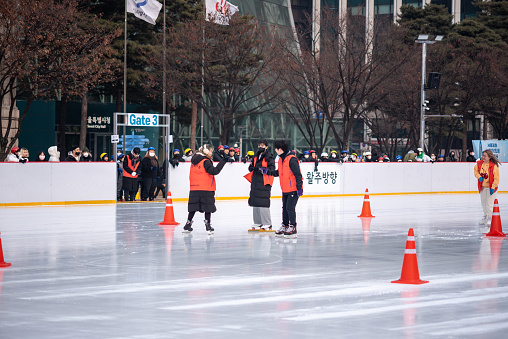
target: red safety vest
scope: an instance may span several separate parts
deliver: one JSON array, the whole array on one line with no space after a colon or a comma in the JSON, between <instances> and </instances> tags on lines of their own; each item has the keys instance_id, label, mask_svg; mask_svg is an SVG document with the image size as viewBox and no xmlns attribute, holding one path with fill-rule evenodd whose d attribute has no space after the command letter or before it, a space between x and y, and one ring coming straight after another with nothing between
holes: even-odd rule
<instances>
[{"instance_id":1,"label":"red safety vest","mask_svg":"<svg viewBox=\"0 0 508 339\"><path fill-rule=\"evenodd\" d=\"M494 175L493 170L495 165L493 162L489 162L489 167L488 172L489 178L489 187L492 188L492 186L494 179ZM479 160L477 163L478 172L479 172L480 174L483 163L483 160ZM479 193L481 192L482 184L482 183L478 181L478 187ZM497 191L498 187L496 187L495 191Z\"/></svg>"},{"instance_id":2,"label":"red safety vest","mask_svg":"<svg viewBox=\"0 0 508 339\"><path fill-rule=\"evenodd\" d=\"M291 155L286 156L283 161L281 157L279 157L278 166L279 175L279 179L281 187L282 193L287 193L297 191L296 179L290 168L289 163L292 158L296 158L294 154L289 154Z\"/></svg>"},{"instance_id":3,"label":"red safety vest","mask_svg":"<svg viewBox=\"0 0 508 339\"><path fill-rule=\"evenodd\" d=\"M267 175L263 175L263 179L264 185L268 185L272 186L273 185L274 177L272 176ZM250 183L252 183L253 171L244 176ZM268 166L267 162L264 157L262 161L262 167L266 168ZM254 167L256 166L257 158L256 156L254 159Z\"/></svg>"},{"instance_id":4,"label":"red safety vest","mask_svg":"<svg viewBox=\"0 0 508 339\"><path fill-rule=\"evenodd\" d=\"M204 162L210 159L203 159L197 165L191 164L189 177L190 183L190 191L216 191L216 182L213 175L209 174L204 167Z\"/></svg>"},{"instance_id":5,"label":"red safety vest","mask_svg":"<svg viewBox=\"0 0 508 339\"><path fill-rule=\"evenodd\" d=\"M124 170L123 172L123 176L125 177L132 178L137 178L138 176L137 170L141 162L139 160L135 166L132 166L132 162L130 156L131 155L127 155L128 165L132 172L136 172L136 176L131 175L131 174Z\"/></svg>"}]
</instances>

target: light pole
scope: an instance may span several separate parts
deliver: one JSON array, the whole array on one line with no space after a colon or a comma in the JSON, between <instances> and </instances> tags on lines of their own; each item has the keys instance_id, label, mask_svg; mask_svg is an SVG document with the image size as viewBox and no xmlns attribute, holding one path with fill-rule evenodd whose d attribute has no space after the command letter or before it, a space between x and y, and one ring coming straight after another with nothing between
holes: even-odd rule
<instances>
[{"instance_id":1,"label":"light pole","mask_svg":"<svg viewBox=\"0 0 508 339\"><path fill-rule=\"evenodd\" d=\"M425 112L428 108L426 107L425 92L426 65L427 44L433 44L442 40L445 37L442 35L437 35L434 40L430 39L428 34L419 34L415 41L422 44L422 62L421 85L421 102L420 117L421 121L420 128L420 147L424 150L425 125Z\"/></svg>"}]
</instances>

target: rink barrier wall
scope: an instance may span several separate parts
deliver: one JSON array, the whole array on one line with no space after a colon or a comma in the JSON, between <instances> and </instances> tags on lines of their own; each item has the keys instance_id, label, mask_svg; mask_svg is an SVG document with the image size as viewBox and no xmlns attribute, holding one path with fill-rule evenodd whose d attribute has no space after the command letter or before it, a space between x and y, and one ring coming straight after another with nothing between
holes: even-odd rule
<instances>
[{"instance_id":1,"label":"rink barrier wall","mask_svg":"<svg viewBox=\"0 0 508 339\"><path fill-rule=\"evenodd\" d=\"M313 163L300 163L303 179L303 185L304 197L362 196L365 194L365 189L369 189L369 195L433 194L464 193L478 193L477 186L477 180L474 176L474 163L469 162L439 163L415 163L392 162L388 163L320 163L315 173ZM217 183L216 200L248 199L250 190L250 184L243 176L247 174L249 164L237 163L227 163L219 175L215 176ZM185 162L174 168L170 168L170 188L174 202L188 201L190 162ZM278 178L275 178L272 190L272 198L280 198L282 194ZM499 167L500 173L500 187L503 188L503 178L508 178L508 167L505 163ZM319 173L319 180L316 180L316 173ZM500 189L499 193L507 192ZM325 185L324 175L327 179Z\"/></svg>"},{"instance_id":2,"label":"rink barrier wall","mask_svg":"<svg viewBox=\"0 0 508 339\"><path fill-rule=\"evenodd\" d=\"M116 203L116 198L117 177L116 162L85 162L81 163L65 162L52 163L48 162L31 162L27 163L0 163L0 207L29 206L58 205L95 204Z\"/></svg>"}]
</instances>

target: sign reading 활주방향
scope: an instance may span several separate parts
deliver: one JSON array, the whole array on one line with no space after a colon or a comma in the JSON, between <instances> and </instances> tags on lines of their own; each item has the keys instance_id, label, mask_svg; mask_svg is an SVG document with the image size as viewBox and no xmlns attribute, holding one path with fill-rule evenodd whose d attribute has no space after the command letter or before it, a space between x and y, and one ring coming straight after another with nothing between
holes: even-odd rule
<instances>
[{"instance_id":1,"label":"sign reading \ud65c\uc8fc\ubc29\ud5a5","mask_svg":"<svg viewBox=\"0 0 508 339\"><path fill-rule=\"evenodd\" d=\"M128 116L128 126L138 126L155 127L159 126L159 115L157 114L149 114L133 113L129 113Z\"/></svg>"}]
</instances>

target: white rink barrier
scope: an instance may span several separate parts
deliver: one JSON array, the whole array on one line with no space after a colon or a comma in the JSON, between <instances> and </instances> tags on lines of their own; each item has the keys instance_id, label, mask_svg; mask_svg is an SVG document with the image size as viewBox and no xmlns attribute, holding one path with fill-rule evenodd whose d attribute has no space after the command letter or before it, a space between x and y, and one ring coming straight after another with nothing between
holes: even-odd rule
<instances>
[{"instance_id":1,"label":"white rink barrier","mask_svg":"<svg viewBox=\"0 0 508 339\"><path fill-rule=\"evenodd\" d=\"M116 168L116 163L92 162L75 163L67 162L52 163L46 162L30 162L25 164L19 163L0 163L0 207L11 206L79 204L100 203L112 203L116 202L117 173Z\"/></svg>"},{"instance_id":2,"label":"white rink barrier","mask_svg":"<svg viewBox=\"0 0 508 339\"><path fill-rule=\"evenodd\" d=\"M473 173L474 163L459 162L451 163L415 163L391 162L389 163L319 163L318 170L314 171L314 163L301 163L304 196L364 195L366 188L372 194L465 193L472 193L477 192L477 181ZM217 185L216 198L223 199L248 198L250 190L250 184L243 176L248 173L249 164L237 163L227 163L220 174L216 176ZM185 162L174 168L170 168L170 188L173 200L180 201L188 199L189 190L189 178L190 162ZM504 178L508 178L508 164L501 164L500 169L500 192L503 191ZM282 195L278 178L275 178L272 190L272 196L277 197Z\"/></svg>"}]
</instances>

